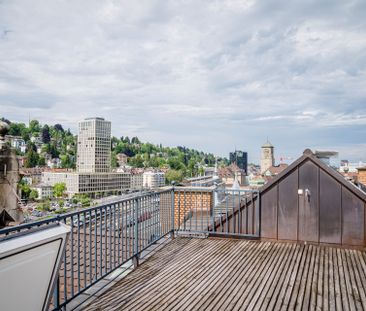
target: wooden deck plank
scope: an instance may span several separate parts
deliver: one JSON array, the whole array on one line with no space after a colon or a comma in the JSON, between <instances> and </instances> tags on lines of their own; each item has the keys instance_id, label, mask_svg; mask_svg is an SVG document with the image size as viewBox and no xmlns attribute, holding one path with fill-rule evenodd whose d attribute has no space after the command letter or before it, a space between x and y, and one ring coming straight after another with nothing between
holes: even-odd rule
<instances>
[{"instance_id":1,"label":"wooden deck plank","mask_svg":"<svg viewBox=\"0 0 366 311\"><path fill-rule=\"evenodd\" d=\"M360 297L360 301L364 310L366 310L366 303L365 284L366 286L365 278L362 274L362 270L361 272L357 264L359 263L357 259L358 258L357 254L353 249L351 252L351 259L354 271L355 278L357 283L357 286Z\"/></svg>"},{"instance_id":2,"label":"wooden deck plank","mask_svg":"<svg viewBox=\"0 0 366 311\"><path fill-rule=\"evenodd\" d=\"M166 256L171 260L176 259L179 264L180 254L187 250L189 251L196 252L198 249L202 250L202 246L198 241L194 241L190 242L188 238L184 242L183 238L181 241L186 243L180 243L179 244L180 240L174 240L166 246L168 249L163 251L160 258L156 256L147 261L144 265L140 266L134 273L134 279L125 278L122 282L119 282L114 288L122 287L123 289L121 295L117 296L111 291L107 292L104 296L110 299L111 304L116 300L121 301L125 296L127 297L140 288L136 288L136 284L139 284L141 281L146 280L146 277L152 278L150 277L156 273L159 273L167 264ZM146 282L141 282L143 285Z\"/></svg>"},{"instance_id":3,"label":"wooden deck plank","mask_svg":"<svg viewBox=\"0 0 366 311\"><path fill-rule=\"evenodd\" d=\"M253 243L249 243L256 246L254 249L248 249L245 254L243 262L238 265L240 269L237 270L237 274L230 278L225 278L222 283L217 281L218 285L215 290L211 294L211 296L205 297L202 299L204 300L203 304L199 304L196 306L202 309L200 310L206 310L210 305L214 305L220 307L222 303L227 302L227 303L238 293L239 289L238 285L245 276L248 271L247 265L255 264L256 260L259 260L259 253L265 251L270 244L268 243L261 243L258 245Z\"/></svg>"},{"instance_id":4,"label":"wooden deck plank","mask_svg":"<svg viewBox=\"0 0 366 311\"><path fill-rule=\"evenodd\" d=\"M358 286L354 272L354 268L352 262L350 251L351 250L345 250L344 255L350 282L351 291L351 295L353 303L354 303L355 309L361 309L362 305L360 299L360 294L358 288Z\"/></svg>"},{"instance_id":5,"label":"wooden deck plank","mask_svg":"<svg viewBox=\"0 0 366 311\"><path fill-rule=\"evenodd\" d=\"M151 299L157 300L160 297L166 295L166 291L173 285L176 280L181 281L188 277L192 274L191 266L196 264L200 262L204 262L212 253L214 245L209 243L205 243L206 248L202 251L197 252L189 257L189 253L183 254L182 259L186 258L190 258L190 260L179 265L175 264L174 267L171 267L168 272L163 275L159 274L158 276L153 278L152 281L145 285L144 290L148 284L151 289L147 291L142 290L135 295L133 300L131 299L127 300L123 306L123 310L128 310L132 309L143 310L142 306L146 303L152 303ZM219 248L226 244L224 243L226 242L218 240L216 246L214 247Z\"/></svg>"},{"instance_id":6,"label":"wooden deck plank","mask_svg":"<svg viewBox=\"0 0 366 311\"><path fill-rule=\"evenodd\" d=\"M336 249L336 254L338 267L339 275L339 282L341 298L342 302L342 306L344 310L350 310L349 302L348 299L347 286L345 280L345 274L343 264L342 257L340 249Z\"/></svg>"},{"instance_id":7,"label":"wooden deck plank","mask_svg":"<svg viewBox=\"0 0 366 311\"><path fill-rule=\"evenodd\" d=\"M257 280L257 275L265 268L267 264L271 265L270 264L273 260L273 254L278 253L279 249L280 249L280 245L272 245L268 252L265 256L262 255L256 263L255 265L251 265L248 269L249 273L245 277L240 280L238 287L239 294L230 299L228 306L222 306L221 309L230 310L239 310L245 299L250 289L251 289L253 280Z\"/></svg>"},{"instance_id":8,"label":"wooden deck plank","mask_svg":"<svg viewBox=\"0 0 366 311\"><path fill-rule=\"evenodd\" d=\"M246 307L250 310L260 310L262 305L267 297L269 291L269 298L271 298L274 290L279 285L278 282L274 282L281 274L283 267L286 263L296 245L292 244L293 245L286 245L283 252L281 256L280 255L274 267L272 263L272 269L264 269L266 273L263 278L261 278L259 285L255 291L253 286L252 293L248 294L253 297L248 301L248 305L244 302L241 308L246 308Z\"/></svg>"},{"instance_id":9,"label":"wooden deck plank","mask_svg":"<svg viewBox=\"0 0 366 311\"><path fill-rule=\"evenodd\" d=\"M312 306L311 305L311 298L314 297L313 292L314 294L316 283L312 280L317 278L317 271L319 255L319 247L314 247L311 259L309 266L309 270L308 277L306 282L305 291L302 308L304 310L309 310L311 306L311 307L315 307L315 305Z\"/></svg>"},{"instance_id":10,"label":"wooden deck plank","mask_svg":"<svg viewBox=\"0 0 366 311\"><path fill-rule=\"evenodd\" d=\"M288 300L286 303L285 299L288 294L292 292L293 286L299 266L300 261L304 250L304 246L296 245L295 253L289 260L290 264L286 270L281 274L284 278L282 286L277 288L268 305L269 306L263 306L263 309L270 310L278 310L282 308L286 309L288 304ZM291 271L291 273L288 272Z\"/></svg>"},{"instance_id":11,"label":"wooden deck plank","mask_svg":"<svg viewBox=\"0 0 366 311\"><path fill-rule=\"evenodd\" d=\"M201 310L200 302L202 302L202 298L206 296L210 296L209 294L214 291L217 285L219 286L223 286L223 280L219 280L220 273L227 275L229 279L234 276L232 273L236 267L236 263L240 260L242 256L245 251L247 244L243 243L242 247L237 247L236 246L237 250L235 250L227 261L221 265L217 265L217 269L210 271L209 275L195 286L190 286L189 290L191 294L180 301L182 302L173 304L173 308L167 308L167 310L185 310L196 309Z\"/></svg>"},{"instance_id":12,"label":"wooden deck plank","mask_svg":"<svg viewBox=\"0 0 366 311\"><path fill-rule=\"evenodd\" d=\"M320 254L319 272L318 279L318 283L316 295L317 295L316 300L316 310L328 310L328 274L326 270L327 270L327 261L325 249L324 247L321 247Z\"/></svg>"},{"instance_id":13,"label":"wooden deck plank","mask_svg":"<svg viewBox=\"0 0 366 311\"><path fill-rule=\"evenodd\" d=\"M323 310L323 266L324 262L323 260L324 258L323 247L317 247L317 255L312 283L311 292L310 304L310 308L314 310Z\"/></svg>"},{"instance_id":14,"label":"wooden deck plank","mask_svg":"<svg viewBox=\"0 0 366 311\"><path fill-rule=\"evenodd\" d=\"M250 247L256 244L248 243L247 247L239 249L237 256L233 256L232 261L227 261L221 267L220 265L221 272L228 276L226 279L222 279L219 277L220 273L216 273L206 280L204 284L203 290L199 292L195 295L185 299L179 304L175 304L173 310L185 310L196 309L201 310L208 306L204 306L205 302L212 303L213 298L217 297L220 292L223 292L227 282L238 276L239 272L242 266L237 266L238 258L243 261L243 265L249 260L248 255L248 251L255 249Z\"/></svg>"},{"instance_id":15,"label":"wooden deck plank","mask_svg":"<svg viewBox=\"0 0 366 311\"><path fill-rule=\"evenodd\" d=\"M220 248L220 252L216 252L205 261L205 265L198 263L190 267L190 273L184 276L184 281L177 278L169 284L168 288L164 288L164 294L158 297L154 297L154 302L147 301L140 310L163 309L173 306L177 303L176 296L181 296L183 299L179 302L184 303L184 298L188 297L193 300L195 293L199 294L203 287L202 283L209 279L214 275L218 276L221 269L220 262L224 261L227 253L234 246L227 243Z\"/></svg>"},{"instance_id":16,"label":"wooden deck plank","mask_svg":"<svg viewBox=\"0 0 366 311\"><path fill-rule=\"evenodd\" d=\"M262 292L263 294L258 297L258 302L254 305L249 305L249 308L253 308L253 310L261 310L266 309L268 304L272 301L275 303L277 298L278 293L283 286L284 278L287 273L288 266L294 257L294 253L298 252L296 244L294 244L288 247L286 252L285 257L281 262L279 269L274 273L272 273L271 277L265 284L265 286Z\"/></svg>"},{"instance_id":17,"label":"wooden deck plank","mask_svg":"<svg viewBox=\"0 0 366 311\"><path fill-rule=\"evenodd\" d=\"M308 281L308 276L312 274L312 269L311 271L310 263L313 259L314 253L314 246L310 245L308 251L307 256L305 262L303 266L303 273L299 281L298 291L296 300L293 309L298 310L302 310L302 307L304 299L306 293L306 289ZM294 293L294 298L296 294L296 290Z\"/></svg>"},{"instance_id":18,"label":"wooden deck plank","mask_svg":"<svg viewBox=\"0 0 366 311\"><path fill-rule=\"evenodd\" d=\"M134 289L122 297L116 297L116 300L110 301L109 305L111 305L110 310L118 310L120 306L127 303L131 300L138 301L136 298L138 294L142 292L145 287L150 287L157 286L157 282L162 281L166 276L168 277L177 269L185 270L185 267L188 267L190 263L194 263L199 258L195 256L200 256L204 257L206 254L210 253L210 245L203 245L197 240L193 240L192 243L194 245L193 249L188 246L182 248L176 255L179 257L172 261L172 265L165 265L162 269L157 271L157 274L151 273L148 277L148 282L135 283ZM189 261L185 255L187 253L185 252L195 254L189 257ZM96 310L99 310L96 308L100 306L95 306ZM111 304L115 302L114 306ZM185 259L186 261L182 263ZM157 275L157 278L154 277ZM139 269L135 270L138 271Z\"/></svg>"},{"instance_id":19,"label":"wooden deck plank","mask_svg":"<svg viewBox=\"0 0 366 311\"><path fill-rule=\"evenodd\" d=\"M198 239L178 238L168 243L133 271L90 304L82 309L86 311L145 310L163 310L170 311L185 310L189 311L198 310L300 310L364 310L366 306L366 274L365 251L349 250L324 246L225 239Z\"/></svg>"}]
</instances>

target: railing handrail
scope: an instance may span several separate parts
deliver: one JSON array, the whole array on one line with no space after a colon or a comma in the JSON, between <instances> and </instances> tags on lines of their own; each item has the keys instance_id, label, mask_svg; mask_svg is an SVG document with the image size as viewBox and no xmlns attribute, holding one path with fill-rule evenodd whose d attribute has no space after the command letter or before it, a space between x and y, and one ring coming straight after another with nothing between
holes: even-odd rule
<instances>
[{"instance_id":1,"label":"railing handrail","mask_svg":"<svg viewBox=\"0 0 366 311\"><path fill-rule=\"evenodd\" d=\"M130 200L143 198L153 194L162 194L167 193L171 191L171 189L166 189L151 193L139 193L135 196L127 198L122 198L118 200L90 207L83 208L80 210L69 212L40 220L35 221L21 224L16 226L0 229L0 235L22 230L25 229L29 229L33 227L44 225L49 223L58 222L71 217L90 212L100 209L102 209L115 204L118 204L130 201Z\"/></svg>"}]
</instances>

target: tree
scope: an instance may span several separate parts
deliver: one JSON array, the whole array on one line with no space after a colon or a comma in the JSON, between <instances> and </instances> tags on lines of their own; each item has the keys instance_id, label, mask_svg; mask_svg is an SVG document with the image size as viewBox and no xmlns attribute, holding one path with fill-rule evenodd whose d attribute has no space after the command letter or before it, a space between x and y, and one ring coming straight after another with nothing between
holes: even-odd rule
<instances>
[{"instance_id":1,"label":"tree","mask_svg":"<svg viewBox=\"0 0 366 311\"><path fill-rule=\"evenodd\" d=\"M37 206L36 208L38 208L36 209L44 212L50 211L50 204L47 200L47 202L44 202L38 205Z\"/></svg>"},{"instance_id":2,"label":"tree","mask_svg":"<svg viewBox=\"0 0 366 311\"><path fill-rule=\"evenodd\" d=\"M29 130L32 134L37 133L39 133L41 129L40 125L38 120L31 120L29 124Z\"/></svg>"},{"instance_id":3,"label":"tree","mask_svg":"<svg viewBox=\"0 0 366 311\"><path fill-rule=\"evenodd\" d=\"M173 157L168 160L168 165L169 165L171 169L176 170L180 170L185 169L185 166L183 162L182 164L182 161L177 157Z\"/></svg>"},{"instance_id":4,"label":"tree","mask_svg":"<svg viewBox=\"0 0 366 311\"><path fill-rule=\"evenodd\" d=\"M48 144L50 142L51 138L50 134L50 130L48 126L49 125L44 125L44 127L42 129L41 138L43 143Z\"/></svg>"},{"instance_id":5,"label":"tree","mask_svg":"<svg viewBox=\"0 0 366 311\"><path fill-rule=\"evenodd\" d=\"M53 187L53 192L54 196L58 198L63 197L66 190L66 184L61 182L59 183L55 183Z\"/></svg>"},{"instance_id":6,"label":"tree","mask_svg":"<svg viewBox=\"0 0 366 311\"><path fill-rule=\"evenodd\" d=\"M33 200L33 201L37 199L38 197L38 192L34 189L32 189L29 195L29 199Z\"/></svg>"},{"instance_id":7,"label":"tree","mask_svg":"<svg viewBox=\"0 0 366 311\"><path fill-rule=\"evenodd\" d=\"M22 198L24 199L28 199L30 196L31 190L28 184L26 184L23 182L19 184L20 189L21 189Z\"/></svg>"},{"instance_id":8,"label":"tree","mask_svg":"<svg viewBox=\"0 0 366 311\"><path fill-rule=\"evenodd\" d=\"M7 119L3 117L1 117L0 120L8 124L9 125L12 123Z\"/></svg>"},{"instance_id":9,"label":"tree","mask_svg":"<svg viewBox=\"0 0 366 311\"><path fill-rule=\"evenodd\" d=\"M131 143L134 144L140 144L140 142L138 138L139 137L134 137L131 139Z\"/></svg>"},{"instance_id":10,"label":"tree","mask_svg":"<svg viewBox=\"0 0 366 311\"><path fill-rule=\"evenodd\" d=\"M28 168L36 167L38 165L39 157L38 153L32 148L28 148L28 150L26 154L25 167Z\"/></svg>"},{"instance_id":11,"label":"tree","mask_svg":"<svg viewBox=\"0 0 366 311\"><path fill-rule=\"evenodd\" d=\"M9 134L9 135L16 136L22 136L24 140L23 134L28 134L28 129L27 129L25 124L23 123L10 123Z\"/></svg>"},{"instance_id":12,"label":"tree","mask_svg":"<svg viewBox=\"0 0 366 311\"><path fill-rule=\"evenodd\" d=\"M39 156L38 162L38 166L45 166L46 164L45 158L42 156L40 158Z\"/></svg>"},{"instance_id":13,"label":"tree","mask_svg":"<svg viewBox=\"0 0 366 311\"><path fill-rule=\"evenodd\" d=\"M174 181L178 182L183 180L183 172L178 170L174 170L170 169L172 170L167 171L166 175L165 175L167 183L169 183L169 184Z\"/></svg>"},{"instance_id":14,"label":"tree","mask_svg":"<svg viewBox=\"0 0 366 311\"><path fill-rule=\"evenodd\" d=\"M61 124L55 124L54 127L55 130L59 132L62 132L63 134L64 130Z\"/></svg>"},{"instance_id":15,"label":"tree","mask_svg":"<svg viewBox=\"0 0 366 311\"><path fill-rule=\"evenodd\" d=\"M116 154L113 152L111 155L111 167L114 168L118 167L118 164Z\"/></svg>"},{"instance_id":16,"label":"tree","mask_svg":"<svg viewBox=\"0 0 366 311\"><path fill-rule=\"evenodd\" d=\"M66 154L64 154L60 156L61 162L61 167L64 168L72 168L73 166L73 162L70 155Z\"/></svg>"}]
</instances>

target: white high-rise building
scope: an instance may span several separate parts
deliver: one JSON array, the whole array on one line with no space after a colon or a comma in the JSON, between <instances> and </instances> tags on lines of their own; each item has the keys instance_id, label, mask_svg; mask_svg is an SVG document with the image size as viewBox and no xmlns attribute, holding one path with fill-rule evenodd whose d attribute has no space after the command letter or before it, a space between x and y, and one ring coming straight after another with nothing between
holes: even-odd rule
<instances>
[{"instance_id":1,"label":"white high-rise building","mask_svg":"<svg viewBox=\"0 0 366 311\"><path fill-rule=\"evenodd\" d=\"M71 195L77 193L104 193L104 194L121 192L130 188L131 182L131 174L123 172L117 173L111 172L111 121L106 121L102 118L88 118L78 123L77 165L77 172L42 172L42 179L43 182L52 186L57 183L62 182L66 184L67 192Z\"/></svg>"},{"instance_id":2,"label":"white high-rise building","mask_svg":"<svg viewBox=\"0 0 366 311\"><path fill-rule=\"evenodd\" d=\"M88 118L78 123L78 132L77 155L77 171L81 173L102 173L110 171L111 159L111 121L105 121L104 118Z\"/></svg>"}]
</instances>

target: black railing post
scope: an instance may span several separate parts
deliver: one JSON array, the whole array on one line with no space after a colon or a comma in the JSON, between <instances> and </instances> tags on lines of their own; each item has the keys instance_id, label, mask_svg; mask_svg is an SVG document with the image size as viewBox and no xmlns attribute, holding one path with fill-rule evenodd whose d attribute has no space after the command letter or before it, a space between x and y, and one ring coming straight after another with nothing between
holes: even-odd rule
<instances>
[{"instance_id":1,"label":"black railing post","mask_svg":"<svg viewBox=\"0 0 366 311\"><path fill-rule=\"evenodd\" d=\"M261 201L260 196L261 198L260 192L261 191L257 190L257 194L258 208L258 237L261 238Z\"/></svg>"},{"instance_id":2,"label":"black railing post","mask_svg":"<svg viewBox=\"0 0 366 311\"><path fill-rule=\"evenodd\" d=\"M60 309L60 284L59 273L57 274L57 278L54 294L54 306L58 309Z\"/></svg>"},{"instance_id":3,"label":"black railing post","mask_svg":"<svg viewBox=\"0 0 366 311\"><path fill-rule=\"evenodd\" d=\"M134 267L137 267L139 264L139 229L138 225L139 221L138 217L139 205L139 198L136 198L134 204L134 245L134 252L133 261Z\"/></svg>"},{"instance_id":4,"label":"black railing post","mask_svg":"<svg viewBox=\"0 0 366 311\"><path fill-rule=\"evenodd\" d=\"M175 218L174 220L175 213L174 208L175 210L175 189L174 187L175 183L173 180L172 184L171 197L171 237L173 240L175 236L174 233L175 235L174 229L175 231Z\"/></svg>"},{"instance_id":5,"label":"black railing post","mask_svg":"<svg viewBox=\"0 0 366 311\"><path fill-rule=\"evenodd\" d=\"M215 181L214 185L214 189L212 193L212 209L210 214L211 214L212 223L212 227L211 231L214 232L216 231L215 226L215 207L218 200L218 185Z\"/></svg>"}]
</instances>

